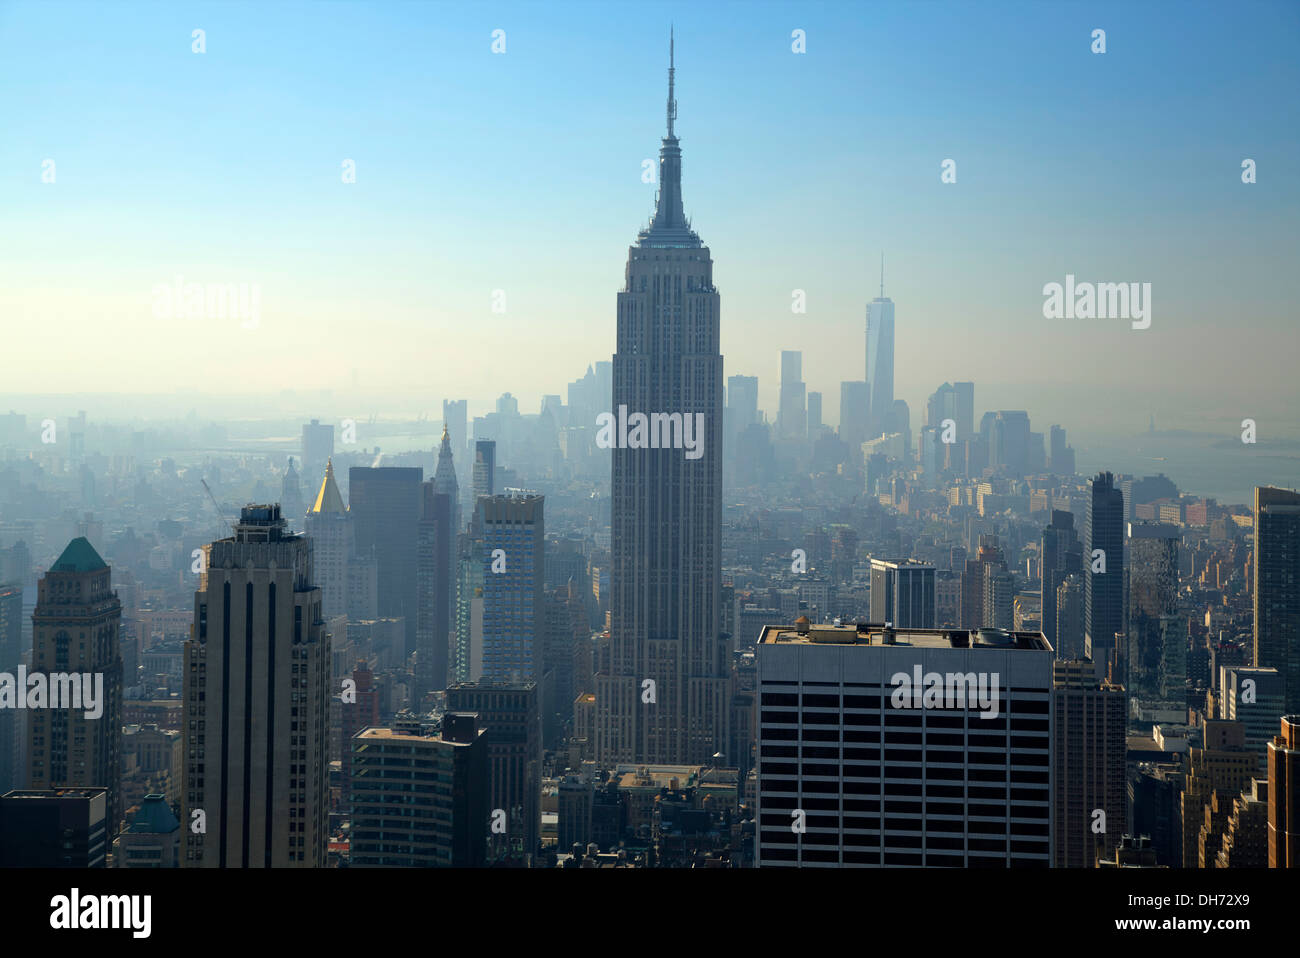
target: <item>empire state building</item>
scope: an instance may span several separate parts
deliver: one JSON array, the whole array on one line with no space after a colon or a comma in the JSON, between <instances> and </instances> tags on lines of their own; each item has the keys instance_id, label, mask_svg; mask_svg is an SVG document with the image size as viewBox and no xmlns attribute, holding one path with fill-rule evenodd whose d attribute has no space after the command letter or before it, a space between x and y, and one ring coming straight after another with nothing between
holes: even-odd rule
<instances>
[{"instance_id":1,"label":"empire state building","mask_svg":"<svg viewBox=\"0 0 1300 958\"><path fill-rule=\"evenodd\" d=\"M681 151L674 127L676 112L671 38L666 133L660 149L658 197L652 221L629 250L624 286L617 296L617 351L613 357L613 413L664 424L677 413L684 423L700 423L701 448L690 453L673 443L617 443L612 455L611 632L608 669L596 675L595 751L601 763L709 764L728 740L730 667L726 645L719 635L723 359L720 353L720 297L714 286L711 255L685 217L681 188Z\"/></svg>"}]
</instances>

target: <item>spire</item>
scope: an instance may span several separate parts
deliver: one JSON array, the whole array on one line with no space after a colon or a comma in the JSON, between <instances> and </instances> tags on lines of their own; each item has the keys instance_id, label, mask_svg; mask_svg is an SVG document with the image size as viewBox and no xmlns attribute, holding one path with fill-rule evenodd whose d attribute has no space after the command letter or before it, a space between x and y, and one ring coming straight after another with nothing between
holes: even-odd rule
<instances>
[{"instance_id":1,"label":"spire","mask_svg":"<svg viewBox=\"0 0 1300 958\"><path fill-rule=\"evenodd\" d=\"M443 443L449 441L449 434L447 425L444 421L444 427L441 439Z\"/></svg>"},{"instance_id":2,"label":"spire","mask_svg":"<svg viewBox=\"0 0 1300 958\"><path fill-rule=\"evenodd\" d=\"M347 508L344 503L335 480L331 457L327 461L327 466L325 476L317 496L311 510L312 513L327 513L342 514L347 512Z\"/></svg>"},{"instance_id":3,"label":"spire","mask_svg":"<svg viewBox=\"0 0 1300 958\"><path fill-rule=\"evenodd\" d=\"M659 152L659 187L654 215L648 228L641 233L639 238L641 245L668 247L701 247L700 239L691 229L684 212L681 189L681 152L674 125L677 117L677 106L675 98L675 35L670 27L670 58L667 109L667 130Z\"/></svg>"},{"instance_id":4,"label":"spire","mask_svg":"<svg viewBox=\"0 0 1300 958\"><path fill-rule=\"evenodd\" d=\"M884 255L882 250L881 254L880 277L880 298L884 299L883 283Z\"/></svg>"},{"instance_id":5,"label":"spire","mask_svg":"<svg viewBox=\"0 0 1300 958\"><path fill-rule=\"evenodd\" d=\"M673 126L677 113L677 109L674 94L675 59L674 54L674 33L672 25L670 25L670 65L668 75L669 80L668 89L667 112L667 139L674 139L674 130Z\"/></svg>"}]
</instances>

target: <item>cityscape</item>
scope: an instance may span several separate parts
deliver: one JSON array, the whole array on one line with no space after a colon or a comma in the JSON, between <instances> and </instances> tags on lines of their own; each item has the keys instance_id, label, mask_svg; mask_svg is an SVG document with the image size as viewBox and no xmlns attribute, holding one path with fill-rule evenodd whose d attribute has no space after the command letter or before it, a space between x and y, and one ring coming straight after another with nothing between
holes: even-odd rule
<instances>
[{"instance_id":1,"label":"cityscape","mask_svg":"<svg viewBox=\"0 0 1300 958\"><path fill-rule=\"evenodd\" d=\"M861 36L892 26L947 50L976 14L960 6L758 5L736 38L713 38L745 6L628 8L556 3L476 12L456 4L272 6L167 11L76 9L135 50L171 45L122 71L177 70L176 90L152 89L61 139L25 106L0 154L20 235L7 238L6 343L0 347L0 867L15 869L814 869L1273 870L1300 866L1300 445L1294 309L1277 277L1296 244L1295 6L1265 4L1220 37L1228 71L1252 69L1293 92L1242 106L1246 119L1215 116L1174 182L1217 180L1205 211L1136 209L1150 257L1124 214L1062 223L1057 248L1009 271L1013 207L988 144L1016 111L983 106L989 141L972 137L963 91L949 146L919 137L926 168L886 185L902 152L854 153L928 111L920 99L894 101L847 52ZM262 39L308 9L337 11L339 24L304 26L303 43L330 65L354 33L360 72L375 51L455 36L441 97L467 96L499 139L443 119L445 138L395 134L411 150L433 149L437 198L387 182L411 172L340 127L323 135L321 167L296 176L347 209L252 226L244 250L213 253L276 188L233 202L247 175L222 142L227 121L210 103L212 155L172 169L189 133L110 188L81 167L133 128L110 131L115 113L147 116L196 84L229 84L270 170L284 161L268 144L331 115L310 76L250 69ZM1136 39L1177 60L1166 8L990 6L1010 46L1046 44L1087 101L1120 103ZM25 99L21 71L58 25L48 8L21 4L0 12L0 88ZM1085 160L1022 156L1020 173L1037 203L1041 161L1104 190L1111 162L1147 167L1122 147L1080 143ZM499 250L474 225L452 238L465 212L506 166L520 163ZM824 113L870 129L836 157L778 87L802 84ZM108 928L107 907L56 881L51 928ZM193 219L170 234L154 220L150 185L193 191ZM61 278L50 249L84 220L65 257L88 257L84 282ZM1141 110L1176 126L1186 102L1159 84ZM1220 255L1218 225L1265 241L1267 252ZM1206 35L1222 29L1228 7L1198 6L1181 28ZM403 123L415 94L369 116L380 139ZM753 186L768 176L772 193L807 191L808 223ZM985 209L992 190L987 248L953 252ZM890 191L920 195L916 224L901 226ZM636 24L584 67L572 50ZM753 70L739 93L735 50L758 39ZM1034 81L1014 62L976 86ZM358 76L354 108L386 81ZM826 198L846 215L817 236ZM285 216L302 200L302 182L284 184ZM407 260L387 254L417 221ZM825 184L785 178L822 163ZM423 329L411 293L435 300ZM501 89L540 84L506 103Z\"/></svg>"}]
</instances>

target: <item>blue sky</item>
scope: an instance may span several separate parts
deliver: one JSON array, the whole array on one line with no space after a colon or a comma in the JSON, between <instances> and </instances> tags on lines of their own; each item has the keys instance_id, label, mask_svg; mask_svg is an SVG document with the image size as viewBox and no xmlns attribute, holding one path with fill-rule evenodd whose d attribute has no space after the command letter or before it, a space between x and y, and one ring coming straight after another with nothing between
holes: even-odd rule
<instances>
[{"instance_id":1,"label":"blue sky","mask_svg":"<svg viewBox=\"0 0 1300 958\"><path fill-rule=\"evenodd\" d=\"M486 401L510 389L526 411L614 349L614 305L629 245L651 210L654 188L640 179L663 134L668 23L675 23L685 205L716 263L727 374L759 375L765 404L773 409L780 349L803 349L807 388L825 393L826 418L836 421L840 380L862 378L864 305L876 293L879 252L886 250L886 291L897 303L897 387L919 423L925 396L944 380L975 379L979 408L1029 408L1037 425L1145 427L1149 412L1168 427L1228 427L1249 415L1294 435L1295 298L1289 287L1297 250L1300 4L1183 4L748 3L270 4L0 3L0 306L10 330L5 392L162 391L205 384L240 392L357 388L423 410L449 395ZM1153 327L1136 332L1121 320L1044 320L1041 287L1069 273L1084 281L1153 283ZM161 319L151 312L151 290L181 274L187 282L259 284L261 321ZM1257 161L1258 183L1241 184L1241 160ZM792 290L806 290L808 313L791 314ZM957 183L939 182L945 158L957 161ZM1106 30L1106 53L1090 52L1092 29ZM791 53L792 30L806 31L807 53ZM282 384L265 381L268 357L279 361ZM341 183L343 160L356 161L356 184ZM194 28L205 30L206 53L190 52ZM492 54L492 30L505 30L506 53ZM56 182L40 182L43 160L55 160ZM506 291L506 313L490 310L496 289Z\"/></svg>"}]
</instances>

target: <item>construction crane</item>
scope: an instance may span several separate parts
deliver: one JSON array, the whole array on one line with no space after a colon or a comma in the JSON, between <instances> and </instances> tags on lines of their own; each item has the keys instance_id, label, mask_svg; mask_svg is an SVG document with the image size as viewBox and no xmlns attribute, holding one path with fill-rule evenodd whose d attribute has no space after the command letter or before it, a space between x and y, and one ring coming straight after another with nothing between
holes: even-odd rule
<instances>
[{"instance_id":1,"label":"construction crane","mask_svg":"<svg viewBox=\"0 0 1300 958\"><path fill-rule=\"evenodd\" d=\"M209 497L220 519L233 534L233 527L230 522L226 519L212 491L206 482L206 480L201 477L200 481L205 491Z\"/></svg>"}]
</instances>

